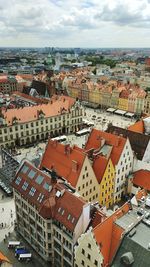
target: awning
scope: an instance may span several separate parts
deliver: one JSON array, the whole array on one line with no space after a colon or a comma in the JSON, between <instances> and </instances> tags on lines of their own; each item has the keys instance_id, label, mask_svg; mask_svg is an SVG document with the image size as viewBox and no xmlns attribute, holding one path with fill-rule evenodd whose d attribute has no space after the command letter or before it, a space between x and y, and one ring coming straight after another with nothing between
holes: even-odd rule
<instances>
[{"instance_id":1,"label":"awning","mask_svg":"<svg viewBox=\"0 0 150 267\"><path fill-rule=\"evenodd\" d=\"M115 111L117 109L111 108L109 108L105 111L110 112L111 112L111 113Z\"/></svg>"},{"instance_id":2,"label":"awning","mask_svg":"<svg viewBox=\"0 0 150 267\"><path fill-rule=\"evenodd\" d=\"M114 113L119 115L123 115L127 112L126 111L117 109Z\"/></svg>"},{"instance_id":3,"label":"awning","mask_svg":"<svg viewBox=\"0 0 150 267\"><path fill-rule=\"evenodd\" d=\"M134 116L134 113L127 112L125 115L125 116L132 117Z\"/></svg>"}]
</instances>

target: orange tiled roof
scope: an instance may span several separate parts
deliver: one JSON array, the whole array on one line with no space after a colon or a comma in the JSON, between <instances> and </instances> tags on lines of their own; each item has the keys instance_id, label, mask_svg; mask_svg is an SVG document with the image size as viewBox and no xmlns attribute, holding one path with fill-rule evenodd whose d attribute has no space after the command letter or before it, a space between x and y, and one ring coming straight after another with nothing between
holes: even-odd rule
<instances>
[{"instance_id":1,"label":"orange tiled roof","mask_svg":"<svg viewBox=\"0 0 150 267\"><path fill-rule=\"evenodd\" d=\"M83 151L80 150L75 147L70 147L70 145L66 145L59 143L56 141L49 140L49 141L44 154L43 157L40 168L45 167L48 169L54 168L58 175L62 176L63 177L74 187L76 186L86 155ZM76 171L73 167L73 162L74 160L77 167Z\"/></svg>"},{"instance_id":2,"label":"orange tiled roof","mask_svg":"<svg viewBox=\"0 0 150 267\"><path fill-rule=\"evenodd\" d=\"M139 133L144 133L145 129L144 131L144 124L143 120L141 120L132 125L128 127L128 130Z\"/></svg>"},{"instance_id":3,"label":"orange tiled roof","mask_svg":"<svg viewBox=\"0 0 150 267\"><path fill-rule=\"evenodd\" d=\"M124 230L125 229L123 229L115 224L115 220L116 220L121 217L129 211L129 205L130 204L126 203L124 205L115 212L109 217L107 218L94 228L93 230L97 243L99 246L101 251L104 258L104 266L107 266L108 263L110 263L113 257L119 246L121 240L121 236Z\"/></svg>"},{"instance_id":4,"label":"orange tiled roof","mask_svg":"<svg viewBox=\"0 0 150 267\"><path fill-rule=\"evenodd\" d=\"M112 148L110 156L113 163L115 165L117 164L119 160L124 147L126 142L126 139L120 136L116 136L116 135L101 131L96 129L92 129L92 130L87 141L85 148L85 150L88 150L92 148L97 149L101 146L101 138L104 138L106 143L111 146L112 146Z\"/></svg>"},{"instance_id":5,"label":"orange tiled roof","mask_svg":"<svg viewBox=\"0 0 150 267\"><path fill-rule=\"evenodd\" d=\"M140 171L136 171L134 174L133 180L133 184L134 184L140 187L149 191L150 191L150 171L146 170L138 170Z\"/></svg>"},{"instance_id":6,"label":"orange tiled roof","mask_svg":"<svg viewBox=\"0 0 150 267\"><path fill-rule=\"evenodd\" d=\"M99 156L95 158L93 162L93 168L94 172L99 184L100 184L102 179L108 163L109 159L109 157L107 160L107 158L103 156Z\"/></svg>"},{"instance_id":7,"label":"orange tiled roof","mask_svg":"<svg viewBox=\"0 0 150 267\"><path fill-rule=\"evenodd\" d=\"M38 105L34 106L25 107L17 109L8 109L7 111L3 111L4 118L5 118L8 125L12 125L12 121L14 117L16 117L18 121L18 123L23 123L37 120L38 119L38 115L40 110L45 114L44 116L48 118L48 117L60 115L63 109L68 112L71 107L75 102L75 100L69 97L64 96L60 96L57 100L52 101L47 104Z\"/></svg>"}]
</instances>

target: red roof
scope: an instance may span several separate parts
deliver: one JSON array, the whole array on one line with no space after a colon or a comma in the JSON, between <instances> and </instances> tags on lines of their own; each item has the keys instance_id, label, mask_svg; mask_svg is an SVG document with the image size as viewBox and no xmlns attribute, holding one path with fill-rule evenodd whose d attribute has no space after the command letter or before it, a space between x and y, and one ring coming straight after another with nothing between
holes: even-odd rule
<instances>
[{"instance_id":1,"label":"red roof","mask_svg":"<svg viewBox=\"0 0 150 267\"><path fill-rule=\"evenodd\" d=\"M104 140L105 142L105 144L112 146L112 149L110 155L112 161L115 166L117 164L119 160L124 147L126 142L126 139L123 137L119 136L109 133L101 131L96 129L92 129L92 130L87 141L85 148L85 150L88 150L92 148L97 149L103 146Z\"/></svg>"},{"instance_id":2,"label":"red roof","mask_svg":"<svg viewBox=\"0 0 150 267\"><path fill-rule=\"evenodd\" d=\"M82 150L76 148L76 146L74 147L70 147L70 145L66 145L59 143L56 141L49 140L48 144L45 151L41 164L40 168L42 169L44 167L50 170L54 168L57 174L64 178L74 187L76 186L86 155Z\"/></svg>"},{"instance_id":3,"label":"red roof","mask_svg":"<svg viewBox=\"0 0 150 267\"><path fill-rule=\"evenodd\" d=\"M141 120L132 125L128 127L128 130L139 133L144 133L145 129L144 131L144 124L143 120Z\"/></svg>"},{"instance_id":4,"label":"red roof","mask_svg":"<svg viewBox=\"0 0 150 267\"><path fill-rule=\"evenodd\" d=\"M93 162L93 169L95 173L95 175L97 179L99 184L100 184L102 179L108 163L109 159L109 157L107 160L107 158L103 156L99 156L95 158Z\"/></svg>"},{"instance_id":5,"label":"red roof","mask_svg":"<svg viewBox=\"0 0 150 267\"><path fill-rule=\"evenodd\" d=\"M150 171L146 170L139 170L140 171L136 171L134 174L133 180L133 184L149 191L150 191Z\"/></svg>"},{"instance_id":6,"label":"red roof","mask_svg":"<svg viewBox=\"0 0 150 267\"><path fill-rule=\"evenodd\" d=\"M63 183L63 180L57 179L55 183L52 181L51 176L39 170L26 161L21 167L16 175L16 176L12 183L13 187L26 199L32 204L36 205L39 211L39 214L44 218L52 218L57 220L64 225L71 231L73 231L80 217L83 210L83 206L87 203L80 197L78 197L71 192L68 191ZM45 183L50 185L45 187ZM24 186L28 184L27 188Z\"/></svg>"},{"instance_id":7,"label":"red roof","mask_svg":"<svg viewBox=\"0 0 150 267\"><path fill-rule=\"evenodd\" d=\"M93 230L95 237L96 241L100 248L100 250L104 258L104 266L111 262L112 259L120 244L120 243L124 229L123 229L115 224L115 221L119 218L125 215L129 210L129 205L130 204L126 203L124 205L115 212L109 217L107 218L94 228Z\"/></svg>"}]
</instances>

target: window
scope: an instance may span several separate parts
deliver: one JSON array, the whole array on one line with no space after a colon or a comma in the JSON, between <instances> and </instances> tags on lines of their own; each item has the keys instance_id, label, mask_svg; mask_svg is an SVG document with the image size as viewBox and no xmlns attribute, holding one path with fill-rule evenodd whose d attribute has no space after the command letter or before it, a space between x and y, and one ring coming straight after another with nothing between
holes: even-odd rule
<instances>
[{"instance_id":1,"label":"window","mask_svg":"<svg viewBox=\"0 0 150 267\"><path fill-rule=\"evenodd\" d=\"M85 179L85 175L83 175L83 179Z\"/></svg>"},{"instance_id":2,"label":"window","mask_svg":"<svg viewBox=\"0 0 150 267\"><path fill-rule=\"evenodd\" d=\"M98 267L98 261L96 259L94 263L96 267L97 265Z\"/></svg>"},{"instance_id":3,"label":"window","mask_svg":"<svg viewBox=\"0 0 150 267\"><path fill-rule=\"evenodd\" d=\"M84 190L85 185L83 183L82 187Z\"/></svg>"},{"instance_id":4,"label":"window","mask_svg":"<svg viewBox=\"0 0 150 267\"><path fill-rule=\"evenodd\" d=\"M90 261L91 257L89 253L88 256L87 256Z\"/></svg>"},{"instance_id":5,"label":"window","mask_svg":"<svg viewBox=\"0 0 150 267\"><path fill-rule=\"evenodd\" d=\"M88 248L91 249L91 245L92 244L88 243Z\"/></svg>"},{"instance_id":6,"label":"window","mask_svg":"<svg viewBox=\"0 0 150 267\"><path fill-rule=\"evenodd\" d=\"M82 260L81 264L84 266L84 261Z\"/></svg>"},{"instance_id":7,"label":"window","mask_svg":"<svg viewBox=\"0 0 150 267\"><path fill-rule=\"evenodd\" d=\"M87 171L87 166L85 166L85 171Z\"/></svg>"},{"instance_id":8,"label":"window","mask_svg":"<svg viewBox=\"0 0 150 267\"><path fill-rule=\"evenodd\" d=\"M88 173L86 173L86 177L88 177Z\"/></svg>"},{"instance_id":9,"label":"window","mask_svg":"<svg viewBox=\"0 0 150 267\"><path fill-rule=\"evenodd\" d=\"M41 184L43 182L44 178L42 175L38 175L35 181L39 184Z\"/></svg>"},{"instance_id":10,"label":"window","mask_svg":"<svg viewBox=\"0 0 150 267\"><path fill-rule=\"evenodd\" d=\"M18 176L15 182L18 186L19 185L22 179L22 178Z\"/></svg>"},{"instance_id":11,"label":"window","mask_svg":"<svg viewBox=\"0 0 150 267\"><path fill-rule=\"evenodd\" d=\"M25 174L26 173L28 173L26 172L30 169L29 168L27 165L24 165L21 170L21 172Z\"/></svg>"},{"instance_id":12,"label":"window","mask_svg":"<svg viewBox=\"0 0 150 267\"><path fill-rule=\"evenodd\" d=\"M36 191L37 190L33 187L31 187L29 194L29 195L34 196L34 195Z\"/></svg>"},{"instance_id":13,"label":"window","mask_svg":"<svg viewBox=\"0 0 150 267\"><path fill-rule=\"evenodd\" d=\"M80 185L78 188L78 191L80 191Z\"/></svg>"},{"instance_id":14,"label":"window","mask_svg":"<svg viewBox=\"0 0 150 267\"><path fill-rule=\"evenodd\" d=\"M85 251L86 250L82 249L82 254L85 255Z\"/></svg>"},{"instance_id":15,"label":"window","mask_svg":"<svg viewBox=\"0 0 150 267\"><path fill-rule=\"evenodd\" d=\"M28 186L28 183L25 181L22 187L22 188L25 192Z\"/></svg>"},{"instance_id":16,"label":"window","mask_svg":"<svg viewBox=\"0 0 150 267\"><path fill-rule=\"evenodd\" d=\"M36 173L36 171L32 170L30 170L29 174L28 172L28 177L31 179L33 179Z\"/></svg>"}]
</instances>

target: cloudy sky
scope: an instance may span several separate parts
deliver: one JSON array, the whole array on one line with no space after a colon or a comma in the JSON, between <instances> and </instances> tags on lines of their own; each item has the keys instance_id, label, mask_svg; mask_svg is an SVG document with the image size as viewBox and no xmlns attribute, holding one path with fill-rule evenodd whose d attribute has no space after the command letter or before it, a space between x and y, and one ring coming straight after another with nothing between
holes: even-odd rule
<instances>
[{"instance_id":1,"label":"cloudy sky","mask_svg":"<svg viewBox=\"0 0 150 267\"><path fill-rule=\"evenodd\" d=\"M70 47L150 47L150 0L0 0L0 46L44 47L47 46Z\"/></svg>"}]
</instances>

